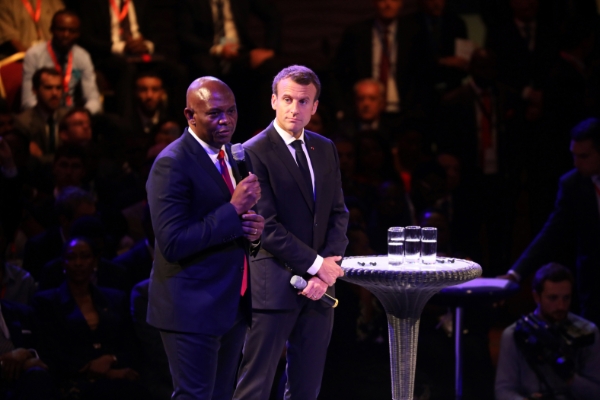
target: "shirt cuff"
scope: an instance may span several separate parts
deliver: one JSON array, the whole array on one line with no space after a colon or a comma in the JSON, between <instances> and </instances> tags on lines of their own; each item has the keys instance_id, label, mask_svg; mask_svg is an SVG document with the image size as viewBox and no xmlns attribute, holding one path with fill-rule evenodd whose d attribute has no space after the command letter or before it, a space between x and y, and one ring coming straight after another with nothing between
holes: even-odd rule
<instances>
[{"instance_id":1,"label":"shirt cuff","mask_svg":"<svg viewBox=\"0 0 600 400\"><path fill-rule=\"evenodd\" d=\"M8 179L16 177L18 174L18 169L15 167L10 168L0 167L0 170L3 176Z\"/></svg>"},{"instance_id":2,"label":"shirt cuff","mask_svg":"<svg viewBox=\"0 0 600 400\"><path fill-rule=\"evenodd\" d=\"M518 282L522 281L521 280L521 276L515 271L511 269L511 270L508 271L507 274L513 276L516 280Z\"/></svg>"},{"instance_id":3,"label":"shirt cuff","mask_svg":"<svg viewBox=\"0 0 600 400\"><path fill-rule=\"evenodd\" d=\"M323 257L322 257L319 255L317 255L317 256L311 267L307 270L307 273L312 275L316 275L320 269L322 265L323 261Z\"/></svg>"},{"instance_id":4,"label":"shirt cuff","mask_svg":"<svg viewBox=\"0 0 600 400\"><path fill-rule=\"evenodd\" d=\"M154 46L153 42L146 40L145 39L144 43L148 49L149 54L153 54L154 52Z\"/></svg>"},{"instance_id":5,"label":"shirt cuff","mask_svg":"<svg viewBox=\"0 0 600 400\"><path fill-rule=\"evenodd\" d=\"M118 41L120 42L114 42L111 49L112 53L117 54L123 54L126 43L122 41Z\"/></svg>"}]
</instances>

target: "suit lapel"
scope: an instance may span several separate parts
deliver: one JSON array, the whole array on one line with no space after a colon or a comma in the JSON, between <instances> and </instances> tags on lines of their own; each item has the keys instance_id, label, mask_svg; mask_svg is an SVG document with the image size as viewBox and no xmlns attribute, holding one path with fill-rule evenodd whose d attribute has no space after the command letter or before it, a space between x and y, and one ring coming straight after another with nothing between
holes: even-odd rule
<instances>
[{"instance_id":1,"label":"suit lapel","mask_svg":"<svg viewBox=\"0 0 600 400\"><path fill-rule=\"evenodd\" d=\"M205 171L208 176L214 180L221 190L224 196L229 199L231 195L225 182L217 169L206 152L188 130L188 128L186 128L181 139L187 152L190 153L190 157Z\"/></svg>"},{"instance_id":2,"label":"suit lapel","mask_svg":"<svg viewBox=\"0 0 600 400\"><path fill-rule=\"evenodd\" d=\"M275 152L283 164L295 180L309 208L314 212L314 207L313 194L309 192L307 188L298 166L282 138L271 124L268 129L267 134L272 144L274 152Z\"/></svg>"}]
</instances>

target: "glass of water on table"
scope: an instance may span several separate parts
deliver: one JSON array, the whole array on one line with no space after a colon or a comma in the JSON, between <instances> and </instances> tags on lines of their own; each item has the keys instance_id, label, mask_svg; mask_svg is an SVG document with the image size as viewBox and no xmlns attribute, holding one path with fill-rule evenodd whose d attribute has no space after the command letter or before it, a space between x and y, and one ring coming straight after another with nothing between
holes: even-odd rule
<instances>
[{"instance_id":1,"label":"glass of water on table","mask_svg":"<svg viewBox=\"0 0 600 400\"><path fill-rule=\"evenodd\" d=\"M407 226L405 229L405 262L411 264L416 263L419 261L421 246L421 228L418 226Z\"/></svg>"},{"instance_id":2,"label":"glass of water on table","mask_svg":"<svg viewBox=\"0 0 600 400\"><path fill-rule=\"evenodd\" d=\"M431 227L423 227L421 230L421 262L424 264L433 264L436 262L437 242L437 228Z\"/></svg>"},{"instance_id":3,"label":"glass of water on table","mask_svg":"<svg viewBox=\"0 0 600 400\"><path fill-rule=\"evenodd\" d=\"M388 265L401 265L404 260L404 227L390 227L388 230Z\"/></svg>"}]
</instances>

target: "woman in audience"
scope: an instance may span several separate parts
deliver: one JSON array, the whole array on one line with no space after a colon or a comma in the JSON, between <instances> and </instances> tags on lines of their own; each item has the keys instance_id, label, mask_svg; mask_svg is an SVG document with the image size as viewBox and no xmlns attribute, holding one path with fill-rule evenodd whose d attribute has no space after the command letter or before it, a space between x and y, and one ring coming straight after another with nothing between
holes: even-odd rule
<instances>
[{"instance_id":1,"label":"woman in audience","mask_svg":"<svg viewBox=\"0 0 600 400\"><path fill-rule=\"evenodd\" d=\"M131 324L128 311L128 302L125 293L121 291L97 286L91 281L98 263L99 257L92 241L82 237L73 237L68 240L63 251L65 282L59 287L38 293L34 300L34 307L40 322L40 335L41 339L40 352L57 379L64 398L71 399L140 399L149 397L136 381L139 377L138 373L131 368L131 355L127 352L131 347Z\"/></svg>"}]
</instances>

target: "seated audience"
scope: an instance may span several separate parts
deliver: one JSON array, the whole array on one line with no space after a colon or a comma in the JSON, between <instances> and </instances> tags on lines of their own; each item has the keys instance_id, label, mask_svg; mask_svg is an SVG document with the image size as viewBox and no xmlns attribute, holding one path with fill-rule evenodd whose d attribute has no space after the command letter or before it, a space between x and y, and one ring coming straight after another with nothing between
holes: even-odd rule
<instances>
[{"instance_id":1,"label":"seated audience","mask_svg":"<svg viewBox=\"0 0 600 400\"><path fill-rule=\"evenodd\" d=\"M0 299L22 304L29 305L37 286L29 273L18 266L8 262L6 259L6 252L7 240L1 220L0 223Z\"/></svg>"},{"instance_id":2,"label":"seated audience","mask_svg":"<svg viewBox=\"0 0 600 400\"><path fill-rule=\"evenodd\" d=\"M598 329L593 323L569 312L573 291L574 279L570 271L560 264L551 263L542 267L536 272L533 282L533 297L537 305L536 309L510 326L503 331L495 387L496 399L503 400L520 398L537 399L596 399L600 397L600 337Z\"/></svg>"},{"instance_id":3,"label":"seated audience","mask_svg":"<svg viewBox=\"0 0 600 400\"><path fill-rule=\"evenodd\" d=\"M96 214L96 207L93 197L87 192L82 189L75 187L65 187L57 194L55 207L58 223L41 234L31 238L27 242L25 247L23 263L23 268L31 273L36 280L39 280L42 267L48 262L60 256L62 246L68 238L71 227L74 221L83 216Z\"/></svg>"},{"instance_id":4,"label":"seated audience","mask_svg":"<svg viewBox=\"0 0 600 400\"><path fill-rule=\"evenodd\" d=\"M47 400L58 399L58 394L46 365L40 358L37 351L40 332L36 330L33 310L26 306L2 299L0 303L0 398L7 400Z\"/></svg>"},{"instance_id":5,"label":"seated audience","mask_svg":"<svg viewBox=\"0 0 600 400\"><path fill-rule=\"evenodd\" d=\"M107 236L106 231L102 223L98 218L91 216L84 216L74 221L70 231L69 237L84 237L93 242L93 246L91 249L90 257L85 260L93 265L93 272L92 281L99 286L121 290L127 292L131 289L132 285L129 281L128 275L124 268L111 262L106 259L107 254L112 253L107 247ZM44 290L59 287L65 280L64 271L69 260L65 259L63 253L63 256L44 265L39 278L39 290Z\"/></svg>"},{"instance_id":6,"label":"seated audience","mask_svg":"<svg viewBox=\"0 0 600 400\"><path fill-rule=\"evenodd\" d=\"M80 24L79 18L74 12L67 10L60 10L53 16L51 28L52 37L50 41L40 43L30 48L26 53L23 65L23 82L21 103L24 109L32 108L39 102L31 89L32 75L41 68L53 68L60 73L62 93L61 106L70 107L80 104L94 114L101 111L100 97L96 83L96 78L93 65L89 53L75 43L79 36ZM76 91L79 87L81 94L81 99L77 98Z\"/></svg>"},{"instance_id":7,"label":"seated audience","mask_svg":"<svg viewBox=\"0 0 600 400\"><path fill-rule=\"evenodd\" d=\"M65 273L66 280L60 287L40 292L34 298L34 308L40 323L40 353L54 375L65 398L96 399L147 399L148 395L136 381L140 375L132 368L131 321L128 311L128 302L125 293L117 290L96 286L93 282L94 278L94 256L93 243L87 238L71 238L64 247Z\"/></svg>"},{"instance_id":8,"label":"seated audience","mask_svg":"<svg viewBox=\"0 0 600 400\"><path fill-rule=\"evenodd\" d=\"M34 72L31 79L31 84L27 86L28 90L35 96L35 102L32 107L24 111L17 115L15 120L16 128L28 137L31 140L30 149L32 155L45 161L49 161L58 147L60 142L58 131L58 126L59 122L67 112L67 109L61 106L61 100L63 93L63 87L61 74L53 68L49 67L42 67Z\"/></svg>"}]
</instances>

